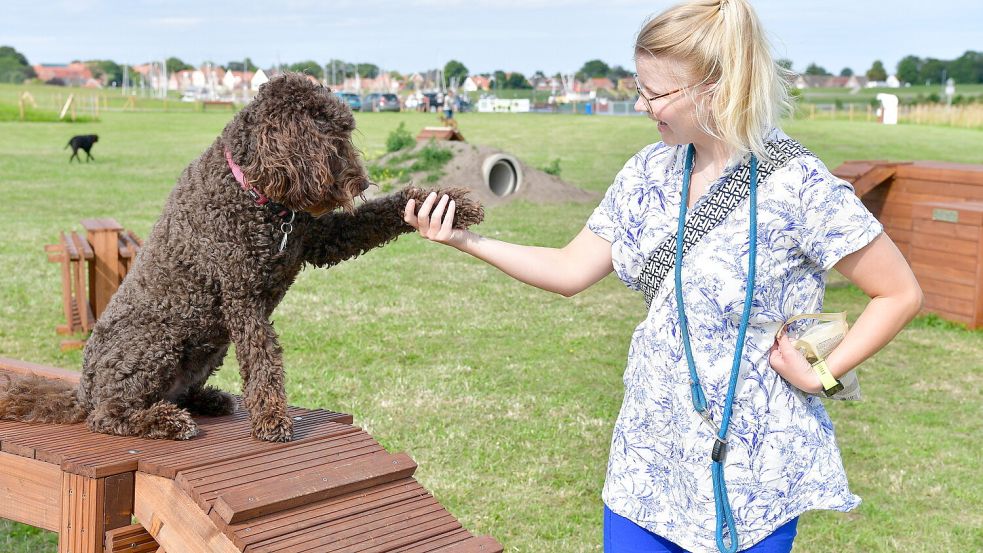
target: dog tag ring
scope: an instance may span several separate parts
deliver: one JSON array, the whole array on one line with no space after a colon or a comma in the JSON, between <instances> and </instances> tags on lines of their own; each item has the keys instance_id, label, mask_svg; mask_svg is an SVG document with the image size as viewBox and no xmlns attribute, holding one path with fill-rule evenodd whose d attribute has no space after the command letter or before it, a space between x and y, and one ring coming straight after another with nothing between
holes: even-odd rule
<instances>
[{"instance_id":1,"label":"dog tag ring","mask_svg":"<svg viewBox=\"0 0 983 553\"><path fill-rule=\"evenodd\" d=\"M296 212L291 211L290 219L281 224L280 229L283 235L279 249L280 253L284 250L286 246L289 234L293 231L293 222L295 218Z\"/></svg>"}]
</instances>

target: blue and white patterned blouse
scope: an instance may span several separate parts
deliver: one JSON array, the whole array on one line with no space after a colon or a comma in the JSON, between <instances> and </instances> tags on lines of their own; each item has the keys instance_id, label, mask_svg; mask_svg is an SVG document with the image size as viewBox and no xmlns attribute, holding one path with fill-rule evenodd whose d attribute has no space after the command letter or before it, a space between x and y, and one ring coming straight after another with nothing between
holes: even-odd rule
<instances>
[{"instance_id":1,"label":"blue and white patterned blouse","mask_svg":"<svg viewBox=\"0 0 983 553\"><path fill-rule=\"evenodd\" d=\"M852 510L861 500L850 492L830 420L820 400L789 385L770 366L767 353L782 322L795 314L821 311L827 271L843 257L870 243L883 229L855 195L850 184L833 176L816 157L801 155L758 184L758 242L756 287L731 422L725 466L726 484L738 531L740 550L749 547L808 509ZM714 502L710 470L713 433L694 410L676 308L672 275L663 282L646 316L633 333L624 377L625 397L614 429L603 499L612 511L693 552L716 552ZM683 292L695 362L714 421L720 421L743 306L748 263L748 204L747 200L689 251L683 261ZM586 224L595 234L611 242L614 271L629 288L639 289L636 281L648 257L677 227L686 146L667 146L662 142L644 148L627 162ZM735 162L707 191L713 191L738 166ZM768 140L789 138L777 129L769 133Z\"/></svg>"}]
</instances>

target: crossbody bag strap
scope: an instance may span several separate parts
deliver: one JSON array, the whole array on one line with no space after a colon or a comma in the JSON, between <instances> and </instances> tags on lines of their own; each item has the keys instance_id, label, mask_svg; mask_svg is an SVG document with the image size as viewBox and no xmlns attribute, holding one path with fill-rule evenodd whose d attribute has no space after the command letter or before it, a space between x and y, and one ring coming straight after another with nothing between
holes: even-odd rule
<instances>
[{"instance_id":1,"label":"crossbody bag strap","mask_svg":"<svg viewBox=\"0 0 983 553\"><path fill-rule=\"evenodd\" d=\"M731 174L726 182L712 192L685 222L683 238L683 251L684 255L708 233L719 224L743 202L750 196L750 161L747 161ZM637 281L647 306L651 304L666 278L674 269L677 238L676 234L672 234L658 246L646 262ZM771 160L758 160L758 182L764 182L770 175L793 159L804 155L813 156L812 153L795 140L788 138L765 143L766 150ZM689 201L686 197L680 201Z\"/></svg>"}]
</instances>

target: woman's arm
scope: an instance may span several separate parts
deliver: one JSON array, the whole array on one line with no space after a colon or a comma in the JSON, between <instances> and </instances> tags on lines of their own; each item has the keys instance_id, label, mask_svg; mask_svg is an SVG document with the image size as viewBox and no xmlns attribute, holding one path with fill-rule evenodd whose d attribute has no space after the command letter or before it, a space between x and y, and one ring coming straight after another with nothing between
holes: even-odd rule
<instances>
[{"instance_id":1,"label":"woman's arm","mask_svg":"<svg viewBox=\"0 0 983 553\"><path fill-rule=\"evenodd\" d=\"M568 244L563 249L518 245L483 237L467 230L453 229L455 203L443 195L438 202L436 194L432 194L422 204L418 214L414 214L415 200L408 200L404 213L404 220L419 231L420 235L429 240L450 245L492 265L521 282L569 297L582 291L612 272L611 244L593 233L586 227Z\"/></svg>"},{"instance_id":2,"label":"woman's arm","mask_svg":"<svg viewBox=\"0 0 983 553\"><path fill-rule=\"evenodd\" d=\"M827 357L827 365L834 376L839 378L885 346L921 309L923 301L922 291L904 257L886 234L882 233L864 248L846 256L835 265L836 269L871 298L864 310L843 340ZM804 356L792 347L787 337L783 335L771 354L771 365L786 380L803 391L814 393L822 389L819 379Z\"/></svg>"}]
</instances>

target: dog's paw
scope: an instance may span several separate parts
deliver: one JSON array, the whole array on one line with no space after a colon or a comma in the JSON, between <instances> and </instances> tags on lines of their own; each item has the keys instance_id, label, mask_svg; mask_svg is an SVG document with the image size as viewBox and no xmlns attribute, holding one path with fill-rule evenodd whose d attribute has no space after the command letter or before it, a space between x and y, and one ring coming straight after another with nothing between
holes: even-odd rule
<instances>
[{"instance_id":1,"label":"dog's paw","mask_svg":"<svg viewBox=\"0 0 983 553\"><path fill-rule=\"evenodd\" d=\"M170 403L160 402L144 412L142 416L136 417L142 425L138 430L138 435L150 438L158 439L187 440L196 436L199 432L199 428L189 412Z\"/></svg>"},{"instance_id":2,"label":"dog's paw","mask_svg":"<svg viewBox=\"0 0 983 553\"><path fill-rule=\"evenodd\" d=\"M287 442L291 440L292 436L292 421L289 417L282 415L271 414L269 415L263 415L254 419L252 423L252 434L257 438L264 441L275 442Z\"/></svg>"},{"instance_id":3,"label":"dog's paw","mask_svg":"<svg viewBox=\"0 0 983 553\"><path fill-rule=\"evenodd\" d=\"M437 199L446 194L455 202L454 229L466 229L483 221L484 215L483 206L477 201L471 198L468 189L456 187L436 190L419 188L410 186L403 191L407 199L415 199L417 211L431 192L437 192Z\"/></svg>"}]
</instances>

